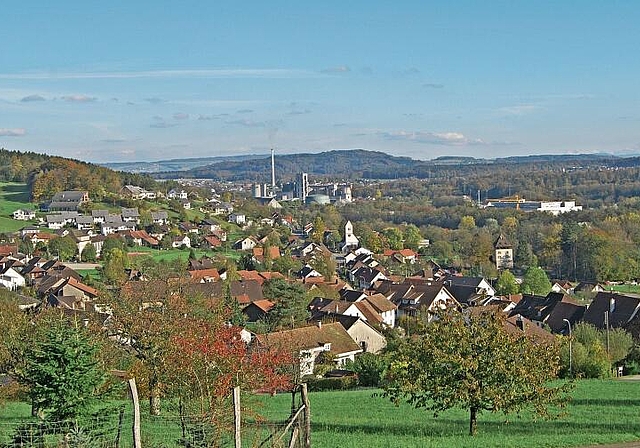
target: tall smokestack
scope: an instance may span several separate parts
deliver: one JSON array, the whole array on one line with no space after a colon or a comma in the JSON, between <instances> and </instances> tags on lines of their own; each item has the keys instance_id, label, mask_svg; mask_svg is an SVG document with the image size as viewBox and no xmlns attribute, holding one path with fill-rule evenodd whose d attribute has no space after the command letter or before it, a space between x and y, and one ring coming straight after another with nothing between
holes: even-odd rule
<instances>
[{"instance_id":1,"label":"tall smokestack","mask_svg":"<svg viewBox=\"0 0 640 448\"><path fill-rule=\"evenodd\" d=\"M275 178L275 165L274 150L272 147L271 152L271 176L272 190L272 194L275 194L276 181Z\"/></svg>"}]
</instances>

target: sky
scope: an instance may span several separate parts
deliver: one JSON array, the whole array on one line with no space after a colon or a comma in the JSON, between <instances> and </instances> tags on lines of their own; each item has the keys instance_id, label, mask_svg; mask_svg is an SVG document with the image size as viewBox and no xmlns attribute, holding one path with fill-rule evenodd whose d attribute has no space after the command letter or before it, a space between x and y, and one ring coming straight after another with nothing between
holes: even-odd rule
<instances>
[{"instance_id":1,"label":"sky","mask_svg":"<svg viewBox=\"0 0 640 448\"><path fill-rule=\"evenodd\" d=\"M94 162L139 161L241 154L268 154L272 146L279 153L317 152L335 149L363 148L427 160L448 155L495 158L512 155L610 152L619 155L640 153L640 25L640 1L553 0L467 1L282 1L107 1L103 2L26 0L3 3L0 19L0 147L59 155Z\"/></svg>"}]
</instances>

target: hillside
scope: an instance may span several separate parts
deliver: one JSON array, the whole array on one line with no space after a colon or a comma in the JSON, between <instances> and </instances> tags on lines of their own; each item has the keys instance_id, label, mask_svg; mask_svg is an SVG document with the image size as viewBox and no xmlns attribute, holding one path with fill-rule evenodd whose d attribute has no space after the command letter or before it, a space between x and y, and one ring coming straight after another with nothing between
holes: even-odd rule
<instances>
[{"instance_id":1,"label":"hillside","mask_svg":"<svg viewBox=\"0 0 640 448\"><path fill-rule=\"evenodd\" d=\"M352 179L364 178L379 179L405 178L410 177L422 178L464 176L486 166L498 167L511 165L530 166L537 168L570 168L578 166L604 166L608 167L623 166L637 166L638 158L626 159L604 154L512 156L507 158L485 159L469 157L447 156L428 161L394 156L382 152L359 149L352 150L336 150L318 153L309 153L276 155L275 166L277 180L285 182L293 179L297 173L306 172L317 177ZM259 157L242 160L227 160L183 171L169 171L153 174L154 178L169 179L178 177L205 178L220 180L264 182L270 181L270 157Z\"/></svg>"},{"instance_id":2,"label":"hillside","mask_svg":"<svg viewBox=\"0 0 640 448\"><path fill-rule=\"evenodd\" d=\"M353 179L366 177L373 172L401 173L417 162L411 158L392 156L382 152L355 149L353 150L336 150L318 153L309 153L276 155L275 160L276 177L281 181L288 181L293 179L298 172L306 172L315 176L349 178ZM209 178L224 180L249 180L261 182L266 182L270 180L271 166L271 157L264 157L240 161L227 161L182 172L170 172L155 174L155 178L174 178L178 176L184 177Z\"/></svg>"},{"instance_id":3,"label":"hillside","mask_svg":"<svg viewBox=\"0 0 640 448\"><path fill-rule=\"evenodd\" d=\"M108 168L77 160L31 152L10 151L5 149L0 149L0 182L11 182L26 183L31 200L35 202L47 199L57 192L65 190L87 190L91 197L99 200L109 193L117 193L123 185L131 183L145 187L151 187L156 183L151 177L136 174L116 172Z\"/></svg>"},{"instance_id":4,"label":"hillside","mask_svg":"<svg viewBox=\"0 0 640 448\"><path fill-rule=\"evenodd\" d=\"M134 173L154 173L170 171L184 171L200 167L212 165L228 161L239 161L260 158L261 156L253 154L248 155L220 156L193 158L186 158L162 160L150 162L146 161L122 162L113 162L103 163L99 165L115 170Z\"/></svg>"}]
</instances>

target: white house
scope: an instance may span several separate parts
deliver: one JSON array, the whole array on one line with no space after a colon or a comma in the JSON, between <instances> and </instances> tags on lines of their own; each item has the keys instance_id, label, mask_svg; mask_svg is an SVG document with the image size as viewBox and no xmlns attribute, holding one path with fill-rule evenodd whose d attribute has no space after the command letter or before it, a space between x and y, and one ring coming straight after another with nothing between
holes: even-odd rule
<instances>
[{"instance_id":1,"label":"white house","mask_svg":"<svg viewBox=\"0 0 640 448\"><path fill-rule=\"evenodd\" d=\"M25 278L13 268L11 261L6 263L0 264L0 285L2 285L8 289L13 291L20 287L25 287Z\"/></svg>"},{"instance_id":2,"label":"white house","mask_svg":"<svg viewBox=\"0 0 640 448\"><path fill-rule=\"evenodd\" d=\"M189 237L185 235L186 236L181 236L177 237L172 240L172 247L175 248L179 248L183 246L190 248L191 246L190 239Z\"/></svg>"},{"instance_id":3,"label":"white house","mask_svg":"<svg viewBox=\"0 0 640 448\"><path fill-rule=\"evenodd\" d=\"M32 220L36 218L36 216L35 211L31 210L19 209L15 211L12 214L13 219L18 220Z\"/></svg>"}]
</instances>

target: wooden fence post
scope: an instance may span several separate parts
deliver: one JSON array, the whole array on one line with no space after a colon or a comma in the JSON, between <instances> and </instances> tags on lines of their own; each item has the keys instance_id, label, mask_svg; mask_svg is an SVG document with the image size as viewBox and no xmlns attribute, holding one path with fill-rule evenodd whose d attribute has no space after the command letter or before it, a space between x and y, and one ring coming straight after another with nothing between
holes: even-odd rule
<instances>
[{"instance_id":1,"label":"wooden fence post","mask_svg":"<svg viewBox=\"0 0 640 448\"><path fill-rule=\"evenodd\" d=\"M311 442L310 438L311 432L311 417L310 404L309 400L308 395L307 383L301 383L301 394L302 400L304 407L304 448L311 448Z\"/></svg>"},{"instance_id":2,"label":"wooden fence post","mask_svg":"<svg viewBox=\"0 0 640 448\"><path fill-rule=\"evenodd\" d=\"M138 395L136 381L135 383L135 378L130 378L128 382L132 398L133 406L134 417L132 431L133 429L134 448L141 448L140 421L140 411Z\"/></svg>"},{"instance_id":3,"label":"wooden fence post","mask_svg":"<svg viewBox=\"0 0 640 448\"><path fill-rule=\"evenodd\" d=\"M233 392L234 421L234 432L235 448L242 448L241 439L241 419L240 396L240 387L234 387Z\"/></svg>"}]
</instances>

